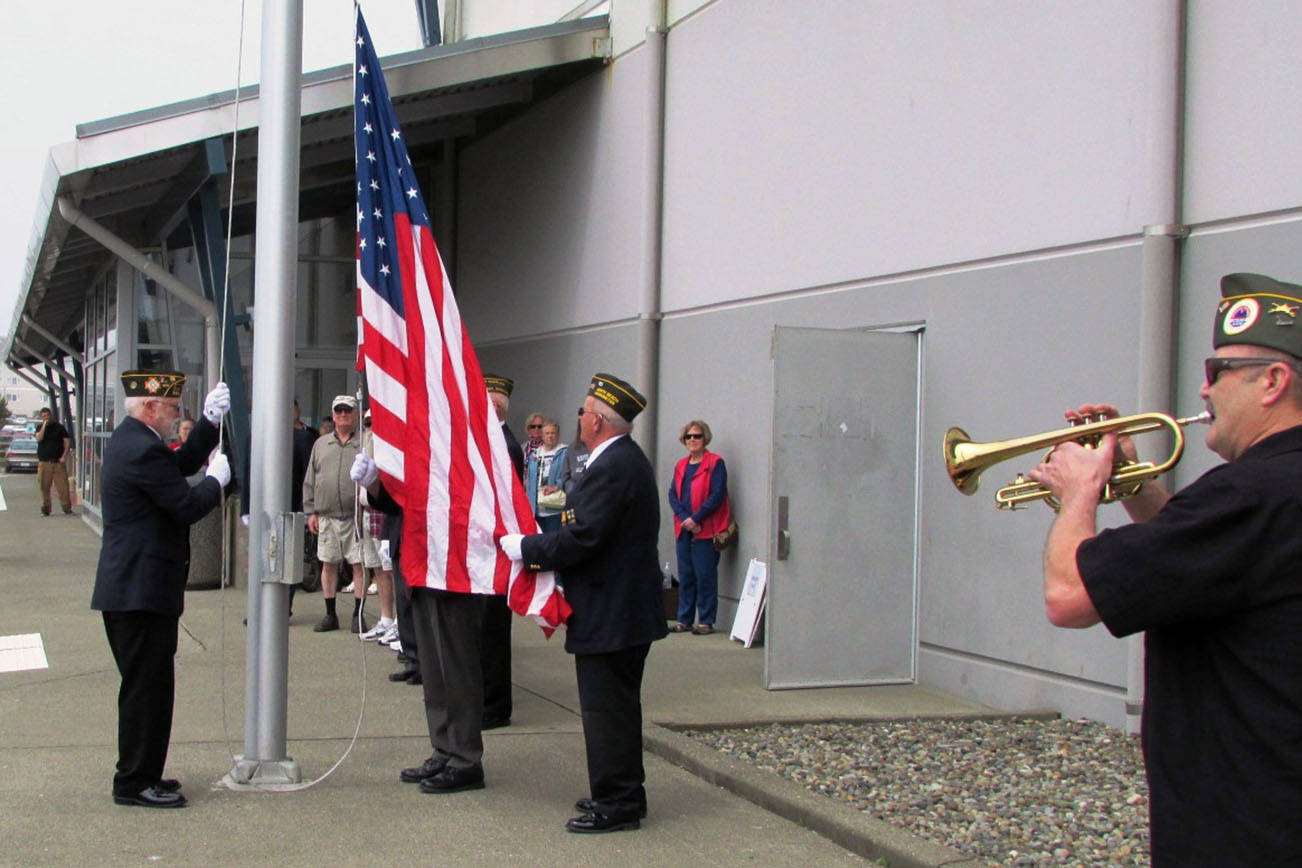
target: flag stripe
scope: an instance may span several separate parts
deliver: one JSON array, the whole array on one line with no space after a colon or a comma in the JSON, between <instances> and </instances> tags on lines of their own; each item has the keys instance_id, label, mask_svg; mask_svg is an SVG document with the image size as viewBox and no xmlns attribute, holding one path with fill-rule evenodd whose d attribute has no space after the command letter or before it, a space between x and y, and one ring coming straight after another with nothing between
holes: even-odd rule
<instances>
[{"instance_id":1,"label":"flag stripe","mask_svg":"<svg viewBox=\"0 0 1302 868\"><path fill-rule=\"evenodd\" d=\"M512 610L535 619L548 632L563 624L571 612L551 573L531 573L505 556L496 543L504 533L536 532L537 525L484 388L478 357L464 331L453 291L437 249L427 213L362 15L358 8L355 76L355 139L357 162L358 368L365 371L370 395L376 460L385 486L404 508L404 535L399 564L408 585L479 594L504 594Z\"/></svg>"}]
</instances>

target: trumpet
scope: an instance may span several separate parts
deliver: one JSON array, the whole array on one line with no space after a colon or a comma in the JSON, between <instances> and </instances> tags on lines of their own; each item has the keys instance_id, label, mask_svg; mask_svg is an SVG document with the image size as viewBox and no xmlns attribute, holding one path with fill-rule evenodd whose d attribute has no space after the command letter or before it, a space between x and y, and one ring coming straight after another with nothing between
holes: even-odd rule
<instances>
[{"instance_id":1,"label":"trumpet","mask_svg":"<svg viewBox=\"0 0 1302 868\"><path fill-rule=\"evenodd\" d=\"M1182 419L1154 412L1100 420L1015 439L982 443L974 443L963 429L952 426L946 433L943 444L945 461L950 478L959 491L968 495L976 493L982 472L993 465L1020 455L1074 441L1091 448L1097 445L1107 433L1130 436L1166 429L1173 435L1173 446L1167 458L1159 463L1121 459L1116 463L1102 494L1101 502L1108 503L1135 495L1146 481L1153 479L1170 469L1181 459L1184 446L1184 426L1210 423L1211 415L1208 411ZM1019 473L1013 482L997 491L996 508L1012 510L1032 501L1043 500L1057 511L1059 505L1049 489Z\"/></svg>"}]
</instances>

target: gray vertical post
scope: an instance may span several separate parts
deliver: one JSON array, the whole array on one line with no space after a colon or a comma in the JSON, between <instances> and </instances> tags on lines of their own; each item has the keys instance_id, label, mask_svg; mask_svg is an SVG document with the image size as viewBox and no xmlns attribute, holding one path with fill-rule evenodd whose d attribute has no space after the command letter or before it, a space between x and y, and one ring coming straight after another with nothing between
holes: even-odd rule
<instances>
[{"instance_id":1,"label":"gray vertical post","mask_svg":"<svg viewBox=\"0 0 1302 868\"><path fill-rule=\"evenodd\" d=\"M250 497L250 525L246 689L245 755L238 759L229 777L240 783L292 783L301 780L300 770L286 754L288 632L288 587L274 580L268 553L273 518L289 510L288 492L282 481L290 478L292 387L296 307L302 17L301 0L266 0L263 11L260 104L255 283L257 298L254 323Z\"/></svg>"},{"instance_id":2,"label":"gray vertical post","mask_svg":"<svg viewBox=\"0 0 1302 868\"><path fill-rule=\"evenodd\" d=\"M1179 300L1179 247L1189 230L1182 224L1185 82L1187 19L1187 0L1166 0L1170 35L1163 52L1153 58L1155 76L1161 76L1152 89L1165 100L1153 109L1169 118L1166 134L1153 143L1153 172L1161 187L1158 199L1167 209L1157 222L1144 226L1139 301L1137 402L1136 412L1159 411L1182 415L1174 406L1174 373L1176 318ZM1142 635L1128 638L1126 714L1128 732L1138 732L1144 694L1144 652Z\"/></svg>"}]
</instances>

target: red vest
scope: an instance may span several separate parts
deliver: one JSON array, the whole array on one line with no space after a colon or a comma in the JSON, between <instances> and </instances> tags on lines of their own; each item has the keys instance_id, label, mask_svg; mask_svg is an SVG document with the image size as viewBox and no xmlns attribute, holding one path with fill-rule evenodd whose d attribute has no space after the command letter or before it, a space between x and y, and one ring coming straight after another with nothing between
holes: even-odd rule
<instances>
[{"instance_id":1,"label":"red vest","mask_svg":"<svg viewBox=\"0 0 1302 868\"><path fill-rule=\"evenodd\" d=\"M690 500L686 505L691 513L695 513L696 509L706 500L709 494L713 470L720 459L718 455L706 450L690 483L689 490ZM723 501L715 511L700 521L701 528L695 535L695 539L707 539L727 528L730 521L730 501L726 492ZM676 464L672 485L675 493L680 493L682 480L689 458L685 457ZM674 535L677 539L681 531L681 521L676 514L674 520Z\"/></svg>"}]
</instances>

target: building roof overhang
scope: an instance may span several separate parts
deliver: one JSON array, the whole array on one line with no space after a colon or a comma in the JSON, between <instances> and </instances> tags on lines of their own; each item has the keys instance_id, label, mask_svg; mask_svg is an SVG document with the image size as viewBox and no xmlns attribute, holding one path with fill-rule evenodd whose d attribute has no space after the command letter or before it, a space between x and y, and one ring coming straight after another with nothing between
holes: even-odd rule
<instances>
[{"instance_id":1,"label":"building roof overhang","mask_svg":"<svg viewBox=\"0 0 1302 868\"><path fill-rule=\"evenodd\" d=\"M207 180L217 175L221 205L234 202L233 234L252 232L257 179L258 87L211 95L77 126L77 139L51 148L46 164L20 294L4 349L5 362L24 367L65 352L42 332L68 342L81 323L86 292L114 255L59 215L58 200L65 196L77 209L138 249L190 246L186 204ZM382 59L386 80L413 162L432 161L446 141L481 137L544 98L602 66L610 56L609 18L598 16L418 50ZM351 64L303 75L301 92L300 221L351 212L355 194Z\"/></svg>"}]
</instances>

